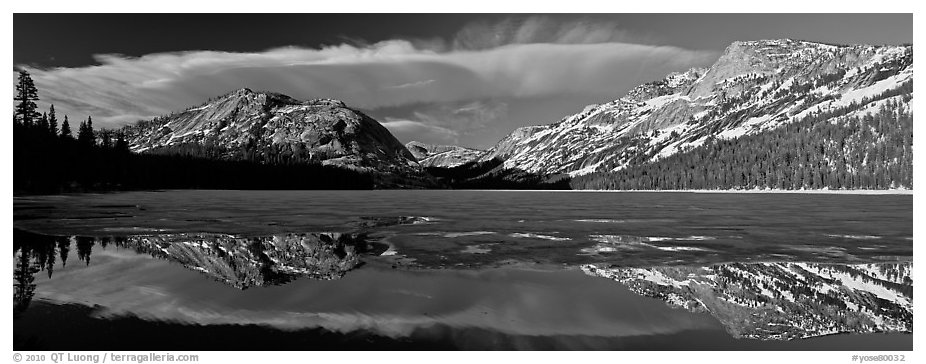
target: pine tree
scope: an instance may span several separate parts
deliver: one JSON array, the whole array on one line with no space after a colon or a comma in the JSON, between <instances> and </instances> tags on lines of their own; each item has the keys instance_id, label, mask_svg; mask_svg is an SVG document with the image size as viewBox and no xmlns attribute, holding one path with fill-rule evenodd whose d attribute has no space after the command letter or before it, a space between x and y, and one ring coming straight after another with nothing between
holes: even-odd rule
<instances>
[{"instance_id":1,"label":"pine tree","mask_svg":"<svg viewBox=\"0 0 926 364\"><path fill-rule=\"evenodd\" d=\"M31 262L31 252L23 248L18 258L14 272L14 293L13 297L15 313L20 314L27 309L33 297L36 286L34 282L34 276L40 269Z\"/></svg>"},{"instance_id":2,"label":"pine tree","mask_svg":"<svg viewBox=\"0 0 926 364\"><path fill-rule=\"evenodd\" d=\"M16 88L17 95L13 99L19 101L14 112L14 121L21 125L28 126L32 126L40 116L36 110L37 106L34 101L39 100L37 89L27 70L19 70L19 79Z\"/></svg>"},{"instance_id":3,"label":"pine tree","mask_svg":"<svg viewBox=\"0 0 926 364\"><path fill-rule=\"evenodd\" d=\"M51 105L48 114L48 129L50 134L54 136L58 134L58 125L54 105Z\"/></svg>"},{"instance_id":4,"label":"pine tree","mask_svg":"<svg viewBox=\"0 0 926 364\"><path fill-rule=\"evenodd\" d=\"M77 140L80 144L84 144L86 142L87 136L87 126L86 121L82 121L79 125L78 129Z\"/></svg>"},{"instance_id":5,"label":"pine tree","mask_svg":"<svg viewBox=\"0 0 926 364\"><path fill-rule=\"evenodd\" d=\"M66 114L63 122L61 126L60 136L63 138L67 139L71 139L73 138L69 124L68 117Z\"/></svg>"},{"instance_id":6,"label":"pine tree","mask_svg":"<svg viewBox=\"0 0 926 364\"><path fill-rule=\"evenodd\" d=\"M78 134L78 142L83 145L90 146L95 145L95 138L93 129L92 124L92 118L88 116L87 122L81 122Z\"/></svg>"},{"instance_id":7,"label":"pine tree","mask_svg":"<svg viewBox=\"0 0 926 364\"><path fill-rule=\"evenodd\" d=\"M42 115L38 120L36 124L37 129L43 131L48 130L48 117L46 113L42 113Z\"/></svg>"}]
</instances>

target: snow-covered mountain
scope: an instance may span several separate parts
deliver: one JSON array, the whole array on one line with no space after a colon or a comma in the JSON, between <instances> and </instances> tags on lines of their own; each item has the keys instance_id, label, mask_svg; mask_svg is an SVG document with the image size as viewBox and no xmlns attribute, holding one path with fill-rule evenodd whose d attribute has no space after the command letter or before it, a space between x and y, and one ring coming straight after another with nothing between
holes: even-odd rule
<instances>
[{"instance_id":1,"label":"snow-covered mountain","mask_svg":"<svg viewBox=\"0 0 926 364\"><path fill-rule=\"evenodd\" d=\"M136 152L188 154L210 158L233 160L249 160L267 163L280 162L315 163L361 171L384 177L379 185L392 187L406 185L429 185L430 183L413 156L388 130L375 120L337 100L321 99L302 101L277 93L257 92L244 88L208 101L203 105L123 128L131 150Z\"/></svg>"},{"instance_id":2,"label":"snow-covered mountain","mask_svg":"<svg viewBox=\"0 0 926 364\"><path fill-rule=\"evenodd\" d=\"M359 264L358 255L369 247L361 235L332 232L328 233L286 234L254 238L249 238L223 234L169 234L130 236L116 245L126 246L156 257L172 261L204 274L216 280L241 289L249 287L282 284L299 277L307 277L326 280L337 279Z\"/></svg>"},{"instance_id":3,"label":"snow-covered mountain","mask_svg":"<svg viewBox=\"0 0 926 364\"><path fill-rule=\"evenodd\" d=\"M831 121L836 122L837 118L874 112L887 102L899 102L909 108L909 99L884 94L913 81L912 46L834 45L785 39L734 42L709 69L697 68L667 75L664 79L638 86L619 99L599 105L589 105L580 112L551 124L518 128L483 155L481 162L497 158L504 161L500 169L521 171L540 175L567 174L574 176L597 172L609 172L657 160L701 145L712 138L734 138L776 128L803 117L844 108L848 113L837 113Z\"/></svg>"},{"instance_id":4,"label":"snow-covered mountain","mask_svg":"<svg viewBox=\"0 0 926 364\"><path fill-rule=\"evenodd\" d=\"M427 144L416 141L412 141L404 145L417 160L422 167L440 167L449 168L458 166L475 160L485 153L485 151L457 146Z\"/></svg>"},{"instance_id":5,"label":"snow-covered mountain","mask_svg":"<svg viewBox=\"0 0 926 364\"><path fill-rule=\"evenodd\" d=\"M586 274L615 280L625 285L634 292L666 301L670 306L683 308L696 312L708 312L719 320L734 337L768 340L780 340L811 337L839 333L898 332L912 332L913 318L913 285L912 262L899 263L841 264L791 263L739 263L697 267L608 268L585 264L581 268Z\"/></svg>"}]
</instances>

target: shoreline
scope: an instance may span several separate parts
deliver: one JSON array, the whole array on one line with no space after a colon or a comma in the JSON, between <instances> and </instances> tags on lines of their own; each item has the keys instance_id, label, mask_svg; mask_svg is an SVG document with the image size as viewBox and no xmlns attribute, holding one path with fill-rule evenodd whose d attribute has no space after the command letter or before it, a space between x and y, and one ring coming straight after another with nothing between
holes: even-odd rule
<instances>
[{"instance_id":1,"label":"shoreline","mask_svg":"<svg viewBox=\"0 0 926 364\"><path fill-rule=\"evenodd\" d=\"M713 193L722 194L820 194L845 195L913 195L915 191L906 189L886 190L521 190L487 189L481 190L471 189L456 191L481 191L504 192L572 192L594 193L596 192L619 193L700 193L709 194Z\"/></svg>"},{"instance_id":2,"label":"shoreline","mask_svg":"<svg viewBox=\"0 0 926 364\"><path fill-rule=\"evenodd\" d=\"M695 189L677 190L595 190L591 189L579 190L520 189L399 189L377 189L343 190L308 189L300 190L271 189L158 189L95 191L67 192L51 194L14 194L13 198L22 198L37 197L98 194L108 194L128 192L158 192L181 191L238 191L242 192L253 191L257 192L276 191L296 191L300 192L321 191L355 191L359 192L380 191L454 191L487 192L567 192L598 193L602 192L611 193L687 193L718 194L815 194L848 195L913 195L914 191L910 189L868 190L789 190L767 189L761 190L757 189L745 190L699 190Z\"/></svg>"}]
</instances>

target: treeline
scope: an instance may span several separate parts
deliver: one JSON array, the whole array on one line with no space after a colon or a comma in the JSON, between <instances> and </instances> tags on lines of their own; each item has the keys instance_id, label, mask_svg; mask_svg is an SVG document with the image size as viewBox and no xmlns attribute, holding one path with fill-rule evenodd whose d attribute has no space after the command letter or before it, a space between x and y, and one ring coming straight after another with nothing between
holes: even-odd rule
<instances>
[{"instance_id":1,"label":"treeline","mask_svg":"<svg viewBox=\"0 0 926 364\"><path fill-rule=\"evenodd\" d=\"M885 92L874 100L900 95L904 103L890 98L879 111L861 116L847 116L850 112L859 110L865 103L824 112L814 113L779 128L730 140L711 139L698 147L654 162L632 166L615 172L591 174L574 178L571 187L578 189L661 189L665 190L678 189L871 189L913 188L913 143L912 110L905 106L912 97L912 82L898 89Z\"/></svg>"},{"instance_id":2,"label":"treeline","mask_svg":"<svg viewBox=\"0 0 926 364\"><path fill-rule=\"evenodd\" d=\"M502 165L503 161L497 158L486 161L473 161L454 167L427 167L426 172L435 177L443 186L455 189L507 189L518 190L531 189L554 190L569 190L570 186L568 176L558 176L552 177L533 174L518 170L509 170L498 168Z\"/></svg>"},{"instance_id":3,"label":"treeline","mask_svg":"<svg viewBox=\"0 0 926 364\"><path fill-rule=\"evenodd\" d=\"M373 175L330 166L289 164L279 165L240 161L217 160L187 156L140 154L130 153L126 147L109 147L92 142L82 143L73 139L53 136L18 124L14 129L14 192L18 194L44 194L68 192L149 189L373 189Z\"/></svg>"},{"instance_id":4,"label":"treeline","mask_svg":"<svg viewBox=\"0 0 926 364\"><path fill-rule=\"evenodd\" d=\"M44 115L38 112L34 101L38 100L37 90L27 72L21 70L14 100L18 102L14 114L13 130L14 150L14 194L44 194L72 192L148 189L372 189L374 185L372 174L330 166L307 163L271 163L214 159L207 156L131 153L123 133L106 130L94 130L91 117L81 123L75 139L66 115L59 129L53 105Z\"/></svg>"}]
</instances>

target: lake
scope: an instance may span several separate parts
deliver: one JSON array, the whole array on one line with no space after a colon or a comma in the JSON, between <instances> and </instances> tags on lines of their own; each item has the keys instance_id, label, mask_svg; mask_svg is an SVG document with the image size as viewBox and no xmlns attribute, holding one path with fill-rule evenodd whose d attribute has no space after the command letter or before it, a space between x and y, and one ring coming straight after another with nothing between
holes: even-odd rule
<instances>
[{"instance_id":1,"label":"lake","mask_svg":"<svg viewBox=\"0 0 926 364\"><path fill-rule=\"evenodd\" d=\"M530 349L689 350L912 350L912 195L558 192L546 191L206 191L188 190L18 197L14 198L14 349L183 350ZM88 331L108 334L109 341L80 339Z\"/></svg>"}]
</instances>

